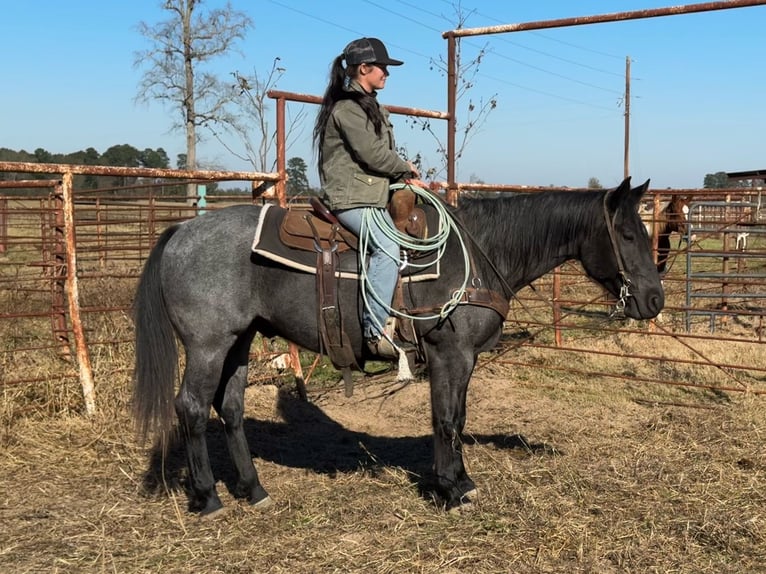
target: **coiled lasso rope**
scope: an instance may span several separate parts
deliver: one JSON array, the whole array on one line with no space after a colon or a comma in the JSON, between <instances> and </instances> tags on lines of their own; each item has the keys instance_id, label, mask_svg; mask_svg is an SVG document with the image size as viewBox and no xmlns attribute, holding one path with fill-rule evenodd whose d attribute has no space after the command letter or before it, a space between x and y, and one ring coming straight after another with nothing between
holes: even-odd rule
<instances>
[{"instance_id":1,"label":"coiled lasso rope","mask_svg":"<svg viewBox=\"0 0 766 574\"><path fill-rule=\"evenodd\" d=\"M373 226L379 228L388 237L393 239L401 248L418 252L437 251L436 260L421 264L408 260L405 250L404 260L400 255L401 249L396 253L385 251L388 256L399 262L400 271L406 267L424 269L439 261L443 256L450 233L455 232L460 242L464 263L464 276L462 284L453 292L449 300L443 304L436 314L413 316L392 308L389 301L383 301L377 293L371 289L369 294L392 315L413 320L444 319L459 303L470 282L470 265L467 247L452 216L439 198L427 190L411 184L404 183L390 185L391 192L404 188L408 188L436 209L440 222L444 222L433 236L423 239L416 239L400 231L393 225L383 210L373 209L366 209L363 215L362 233L359 238L359 246L362 288L362 295L365 307L369 309L368 298L367 260L369 243L375 241L369 229ZM384 331L383 325L377 324L377 319L373 318L380 332Z\"/></svg>"}]
</instances>

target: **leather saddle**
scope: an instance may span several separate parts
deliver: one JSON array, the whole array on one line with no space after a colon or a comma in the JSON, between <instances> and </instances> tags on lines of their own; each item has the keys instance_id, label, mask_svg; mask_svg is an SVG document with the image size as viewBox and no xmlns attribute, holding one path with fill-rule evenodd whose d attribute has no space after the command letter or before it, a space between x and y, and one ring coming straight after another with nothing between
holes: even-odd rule
<instances>
[{"instance_id":1,"label":"leather saddle","mask_svg":"<svg viewBox=\"0 0 766 574\"><path fill-rule=\"evenodd\" d=\"M279 227L279 237L282 243L290 248L321 253L322 249L332 249L339 253L358 249L358 238L354 233L344 227L317 196L310 199L311 210L289 210L285 215ZM422 208L416 206L416 194L405 187L393 193L388 208L396 227L400 232L417 239L425 239L427 232L426 216Z\"/></svg>"},{"instance_id":2,"label":"leather saddle","mask_svg":"<svg viewBox=\"0 0 766 574\"><path fill-rule=\"evenodd\" d=\"M284 263L287 259L295 261L299 253L315 258L315 271L317 279L318 312L319 328L323 347L334 366L342 371L347 397L353 393L350 370L357 367L355 350L345 332L339 306L337 283L340 277L347 276L343 270L343 262L356 265L357 259L353 252L358 251L358 237L352 232L345 228L317 197L311 198L311 210L286 210L278 217L278 237L282 247L274 246L267 248L257 240L253 250L265 255L268 251L272 255L287 246L293 253L289 258L284 256L277 258ZM416 194L405 187L393 192L388 209L398 230L418 239L424 239L427 235L426 211L416 206ZM397 321L396 332L399 338L408 342L417 343L411 318ZM404 309L402 279L400 275L392 305L396 309ZM340 256L345 252L351 252L344 257ZM304 257L305 267L310 267Z\"/></svg>"}]
</instances>

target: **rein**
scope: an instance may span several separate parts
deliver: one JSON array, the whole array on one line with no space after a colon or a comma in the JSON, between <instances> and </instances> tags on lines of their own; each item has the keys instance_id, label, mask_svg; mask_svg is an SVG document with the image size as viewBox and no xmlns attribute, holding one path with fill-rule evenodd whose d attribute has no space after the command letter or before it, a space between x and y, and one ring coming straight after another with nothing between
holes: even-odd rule
<instances>
[{"instance_id":1,"label":"rein","mask_svg":"<svg viewBox=\"0 0 766 574\"><path fill-rule=\"evenodd\" d=\"M471 233L460 218L455 214L450 214L453 221L470 241L473 246L488 264L500 282L504 292L500 295L494 291L481 287L481 279L475 276L473 272L474 268L473 257L469 258L472 278L472 286L461 293L459 297L451 299L460 303L486 306L492 308L505 319L510 306L508 302L511 298L515 298L515 292L502 275L497 267ZM617 262L621 284L619 297L615 304L615 308L608 318L613 318L623 312L627 303L627 299L633 295L630 291L632 284L625 270L624 261L616 239L614 227L614 220L617 214L610 218L607 203L609 195L608 191L604 194L603 206L604 218L613 252ZM471 295L475 295L481 292L485 292L489 294L490 301L486 301L483 294L472 299ZM413 309L411 312L423 312L434 311L434 308ZM527 312L532 312L521 300L516 299ZM530 283L529 287L536 293L535 286ZM435 196L442 203L442 198Z\"/></svg>"},{"instance_id":2,"label":"rein","mask_svg":"<svg viewBox=\"0 0 766 574\"><path fill-rule=\"evenodd\" d=\"M633 296L630 290L632 284L625 270L623 258L616 240L614 226L614 221L616 217L616 211L612 218L610 218L607 203L610 191L607 191L604 196L603 205L604 216L608 233L612 247L617 263L621 284L619 297L615 305L615 310L612 315L623 312L627 303L627 298Z\"/></svg>"}]
</instances>

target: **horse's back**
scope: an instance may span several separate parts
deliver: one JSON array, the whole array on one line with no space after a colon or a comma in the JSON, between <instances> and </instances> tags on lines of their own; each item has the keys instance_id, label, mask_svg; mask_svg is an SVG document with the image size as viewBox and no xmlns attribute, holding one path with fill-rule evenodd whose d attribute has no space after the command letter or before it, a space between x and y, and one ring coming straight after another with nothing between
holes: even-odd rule
<instances>
[{"instance_id":1,"label":"horse's back","mask_svg":"<svg viewBox=\"0 0 766 574\"><path fill-rule=\"evenodd\" d=\"M251 244L262 207L253 205L237 205L208 212L180 224L176 233L168 248L175 252L204 252L208 250L218 250L230 248L237 249Z\"/></svg>"},{"instance_id":2,"label":"horse's back","mask_svg":"<svg viewBox=\"0 0 766 574\"><path fill-rule=\"evenodd\" d=\"M234 327L226 322L242 322L250 320L242 314L251 307L252 291L255 270L251 260L251 246L261 208L257 206L241 205L208 212L181 224L166 246L163 255L161 273L163 292L177 328L181 329L191 321L200 329L200 321L205 323L205 327L217 332L216 325L225 328Z\"/></svg>"}]
</instances>

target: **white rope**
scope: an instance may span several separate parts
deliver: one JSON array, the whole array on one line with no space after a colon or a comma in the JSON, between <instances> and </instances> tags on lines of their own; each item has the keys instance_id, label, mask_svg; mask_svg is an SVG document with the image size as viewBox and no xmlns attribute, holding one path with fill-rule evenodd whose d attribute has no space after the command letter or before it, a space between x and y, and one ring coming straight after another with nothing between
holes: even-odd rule
<instances>
[{"instance_id":1,"label":"white rope","mask_svg":"<svg viewBox=\"0 0 766 574\"><path fill-rule=\"evenodd\" d=\"M364 209L362 231L359 238L359 251L361 259L361 271L362 293L365 308L369 309L368 296L367 261L368 246L375 240L369 230L373 225L382 230L387 237L394 239L400 248L397 253L385 253L399 263L400 271L407 267L418 269L425 269L439 261L443 256L450 233L454 231L460 243L464 262L464 276L462 284L453 292L449 300L443 304L438 313L426 315L413 316L392 308L389 301L383 301L373 289L369 289L369 294L392 315L413 320L421 320L444 319L459 303L470 282L470 268L468 250L453 218L441 200L430 192L412 184L394 184L389 188L393 191L406 187L435 208L439 217L440 227L433 236L420 240L400 232L379 209ZM420 252L437 251L436 259L425 263L417 263L409 260L402 249ZM377 324L377 319L372 318L381 333L385 326Z\"/></svg>"}]
</instances>

